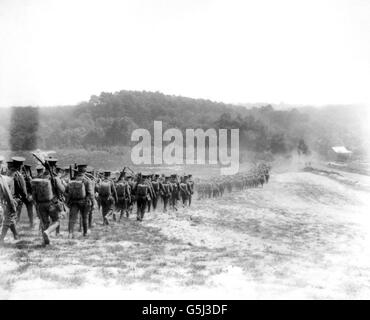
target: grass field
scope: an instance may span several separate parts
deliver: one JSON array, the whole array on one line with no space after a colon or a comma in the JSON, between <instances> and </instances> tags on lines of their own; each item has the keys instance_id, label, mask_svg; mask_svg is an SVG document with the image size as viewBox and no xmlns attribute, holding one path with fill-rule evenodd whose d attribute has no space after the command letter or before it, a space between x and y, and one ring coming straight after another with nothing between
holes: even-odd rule
<instances>
[{"instance_id":1,"label":"grass field","mask_svg":"<svg viewBox=\"0 0 370 320\"><path fill-rule=\"evenodd\" d=\"M195 201L192 208L181 209L177 212L162 213L161 211L147 214L142 224L136 221L134 216L104 227L101 218L97 212L94 218L95 225L88 238L67 239L66 219L62 223L62 232L58 238L53 237L51 247L42 247L37 228L29 231L25 212L20 225L21 240L14 242L8 234L7 240L8 244L0 249L0 297L4 299L23 298L126 298L130 299L179 298L274 298L370 298L370 252L368 248L370 224L369 213L369 194L365 189L355 188L327 176L304 172L293 171L273 173L270 183L265 187L226 195L223 199Z\"/></svg>"}]
</instances>

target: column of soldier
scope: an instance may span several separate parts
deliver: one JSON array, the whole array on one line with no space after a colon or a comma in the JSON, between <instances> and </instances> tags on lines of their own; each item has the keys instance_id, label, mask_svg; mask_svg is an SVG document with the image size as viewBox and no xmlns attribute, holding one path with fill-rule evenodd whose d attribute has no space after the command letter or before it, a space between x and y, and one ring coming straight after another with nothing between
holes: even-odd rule
<instances>
[{"instance_id":1,"label":"column of soldier","mask_svg":"<svg viewBox=\"0 0 370 320\"><path fill-rule=\"evenodd\" d=\"M68 214L68 238L75 238L75 225L79 221L79 228L83 236L87 236L92 228L93 212L100 211L103 225L109 225L112 220L120 222L123 217L129 218L136 206L136 220L142 221L146 212L157 209L160 199L163 204L163 211L172 210L177 212L179 200L184 207L191 205L195 185L191 175L183 175L179 177L176 173L169 176L154 174L148 174L136 173L125 167L122 171L113 173L109 171L97 171L85 164L81 164L64 168L57 165L58 159L50 157L41 161L42 165L36 166L36 176L32 172L32 165L24 163L25 159L21 157L13 157L4 167L3 163L4 159L0 158L1 171L0 180L0 197L2 213L2 224L0 238L2 244L9 229L13 233L14 239L18 239L17 225L20 220L23 205L27 210L30 226L34 228L34 207L38 218L44 246L50 244L50 236L54 231L57 236L60 231L60 220ZM256 187L268 182L270 167L263 165L252 172L231 177L200 181L197 185L198 199L222 196L225 191L242 190L248 187Z\"/></svg>"}]
</instances>

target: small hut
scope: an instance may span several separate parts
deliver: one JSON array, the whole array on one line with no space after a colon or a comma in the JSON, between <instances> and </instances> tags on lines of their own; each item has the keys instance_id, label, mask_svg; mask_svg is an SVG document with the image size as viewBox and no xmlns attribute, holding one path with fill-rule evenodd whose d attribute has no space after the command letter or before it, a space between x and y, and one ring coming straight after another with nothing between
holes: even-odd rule
<instances>
[{"instance_id":1,"label":"small hut","mask_svg":"<svg viewBox=\"0 0 370 320\"><path fill-rule=\"evenodd\" d=\"M352 154L353 152L349 150L344 146L335 146L330 149L332 149L335 160L339 162L345 162L351 159Z\"/></svg>"}]
</instances>

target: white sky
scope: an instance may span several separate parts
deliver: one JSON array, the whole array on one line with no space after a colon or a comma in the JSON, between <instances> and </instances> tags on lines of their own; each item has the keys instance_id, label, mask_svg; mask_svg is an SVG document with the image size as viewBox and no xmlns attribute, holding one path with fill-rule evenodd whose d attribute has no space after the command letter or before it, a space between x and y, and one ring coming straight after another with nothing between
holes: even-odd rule
<instances>
[{"instance_id":1,"label":"white sky","mask_svg":"<svg viewBox=\"0 0 370 320\"><path fill-rule=\"evenodd\" d=\"M120 1L32 0L0 0L0 106L19 105L42 105L75 104L103 91L115 91L123 89L155 91L227 102L258 102L312 104L343 103L370 103L370 0L309 0L305 1L271 0L240 1L226 0L145 0Z\"/></svg>"}]
</instances>

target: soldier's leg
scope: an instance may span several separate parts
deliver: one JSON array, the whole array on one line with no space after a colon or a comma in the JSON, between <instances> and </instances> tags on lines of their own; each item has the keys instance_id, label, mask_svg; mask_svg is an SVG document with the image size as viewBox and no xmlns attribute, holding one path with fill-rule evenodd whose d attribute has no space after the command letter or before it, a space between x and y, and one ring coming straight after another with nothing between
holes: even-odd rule
<instances>
[{"instance_id":1,"label":"soldier's leg","mask_svg":"<svg viewBox=\"0 0 370 320\"><path fill-rule=\"evenodd\" d=\"M192 195L189 195L188 202L189 207L190 207L192 200Z\"/></svg>"},{"instance_id":2,"label":"soldier's leg","mask_svg":"<svg viewBox=\"0 0 370 320\"><path fill-rule=\"evenodd\" d=\"M17 220L16 223L18 224L20 221L22 211L23 207L23 202L20 200L18 200L17 210L16 215L17 218L15 219Z\"/></svg>"},{"instance_id":3,"label":"soldier's leg","mask_svg":"<svg viewBox=\"0 0 370 320\"><path fill-rule=\"evenodd\" d=\"M89 214L91 210L91 206L88 204L86 204L81 207L82 222L83 232L83 236L85 236L87 235L88 227L88 220Z\"/></svg>"},{"instance_id":4,"label":"soldier's leg","mask_svg":"<svg viewBox=\"0 0 370 320\"><path fill-rule=\"evenodd\" d=\"M105 225L109 225L109 221L107 217L107 216L109 209L107 203L105 201L101 200L101 204L103 220L103 224Z\"/></svg>"},{"instance_id":5,"label":"soldier's leg","mask_svg":"<svg viewBox=\"0 0 370 320\"><path fill-rule=\"evenodd\" d=\"M34 224L34 220L33 217L34 219L33 209L34 205L33 207L33 202L30 201L30 202L26 204L27 211L30 225L30 226L32 229Z\"/></svg>"},{"instance_id":6,"label":"soldier's leg","mask_svg":"<svg viewBox=\"0 0 370 320\"><path fill-rule=\"evenodd\" d=\"M91 229L92 227L92 221L93 213L93 209L91 208L88 215L88 228Z\"/></svg>"},{"instance_id":7,"label":"soldier's leg","mask_svg":"<svg viewBox=\"0 0 370 320\"><path fill-rule=\"evenodd\" d=\"M79 211L80 210L78 204L72 204L70 208L69 217L68 229L69 233L69 237L75 238L74 237L74 228L78 217Z\"/></svg>"},{"instance_id":8,"label":"soldier's leg","mask_svg":"<svg viewBox=\"0 0 370 320\"><path fill-rule=\"evenodd\" d=\"M146 206L146 199L137 199L137 220L142 221L144 214Z\"/></svg>"},{"instance_id":9,"label":"soldier's leg","mask_svg":"<svg viewBox=\"0 0 370 320\"><path fill-rule=\"evenodd\" d=\"M51 220L51 223L46 230L43 231L43 237L45 245L47 245L51 242L50 241L49 237L52 232L57 230L60 225L59 216L59 212L58 208L54 205L48 207L48 219Z\"/></svg>"},{"instance_id":10,"label":"soldier's leg","mask_svg":"<svg viewBox=\"0 0 370 320\"><path fill-rule=\"evenodd\" d=\"M150 213L151 205L152 200L147 200L146 203L148 209L148 213L149 211Z\"/></svg>"},{"instance_id":11,"label":"soldier's leg","mask_svg":"<svg viewBox=\"0 0 370 320\"><path fill-rule=\"evenodd\" d=\"M153 198L153 204L152 202L153 206L153 211L155 211L157 207L158 200L158 196L157 196Z\"/></svg>"},{"instance_id":12,"label":"soldier's leg","mask_svg":"<svg viewBox=\"0 0 370 320\"><path fill-rule=\"evenodd\" d=\"M8 230L9 228L12 232L15 240L19 239L18 238L18 234L16 229L16 225L17 217L16 212L10 212L9 208L5 207L4 206L3 215L2 228L0 236L0 243L3 243Z\"/></svg>"}]
</instances>

